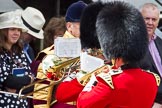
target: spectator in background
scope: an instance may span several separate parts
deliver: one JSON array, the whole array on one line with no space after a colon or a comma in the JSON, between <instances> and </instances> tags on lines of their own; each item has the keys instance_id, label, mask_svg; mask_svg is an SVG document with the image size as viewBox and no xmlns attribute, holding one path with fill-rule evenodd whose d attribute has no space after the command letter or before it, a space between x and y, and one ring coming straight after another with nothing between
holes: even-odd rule
<instances>
[{"instance_id":1,"label":"spectator in background","mask_svg":"<svg viewBox=\"0 0 162 108\"><path fill-rule=\"evenodd\" d=\"M31 74L31 70L26 57L23 51L23 45L20 40L21 32L22 34L22 29L24 29L20 15L13 11L14 12L9 12L1 14L0 17L0 90L3 91L14 93L18 93L21 88L31 83L33 79L32 75ZM0 108L28 108L29 105L28 104L27 99L19 99L18 96L5 93L5 94L0 93Z\"/></svg>"},{"instance_id":2,"label":"spectator in background","mask_svg":"<svg viewBox=\"0 0 162 108\"><path fill-rule=\"evenodd\" d=\"M147 3L143 5L140 10L142 14L145 21L145 22L147 29L149 41L149 44L148 49L146 55L142 61L141 62L141 68L148 70L157 74L160 76L160 80L162 77L162 39L157 36L157 34L155 34L155 31L157 27L159 22L159 18L160 12L158 8L155 4L151 3ZM155 101L153 108L162 108L162 83L161 83L158 89L157 95Z\"/></svg>"},{"instance_id":3,"label":"spectator in background","mask_svg":"<svg viewBox=\"0 0 162 108\"><path fill-rule=\"evenodd\" d=\"M22 33L22 37L24 45L24 49L23 49L28 59L29 63L31 63L35 58L35 53L33 49L30 45L29 43L34 40L37 39L43 39L44 37L43 33L44 33L42 29L45 23L45 19L42 13L38 10L32 7L27 7L23 12L22 10L22 15L21 17L24 25L27 30L27 32L26 33Z\"/></svg>"},{"instance_id":4,"label":"spectator in background","mask_svg":"<svg viewBox=\"0 0 162 108\"><path fill-rule=\"evenodd\" d=\"M64 32L65 34L66 29L65 22L65 18L63 17L52 17L46 26L44 30L44 48L46 48L54 44L54 39L58 37L63 37Z\"/></svg>"},{"instance_id":5,"label":"spectator in background","mask_svg":"<svg viewBox=\"0 0 162 108\"><path fill-rule=\"evenodd\" d=\"M82 13L84 9L87 5L87 4L82 1L77 1L79 2L76 2L70 5L67 10L66 13L65 17L66 25L67 30L66 31L63 37L66 38L79 38L80 36L80 18Z\"/></svg>"}]
</instances>

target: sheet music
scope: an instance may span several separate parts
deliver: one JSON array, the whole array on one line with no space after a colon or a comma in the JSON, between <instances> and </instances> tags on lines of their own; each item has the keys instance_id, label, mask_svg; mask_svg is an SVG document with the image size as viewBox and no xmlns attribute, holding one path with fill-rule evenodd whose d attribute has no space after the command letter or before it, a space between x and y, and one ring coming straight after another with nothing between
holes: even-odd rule
<instances>
[{"instance_id":1,"label":"sheet music","mask_svg":"<svg viewBox=\"0 0 162 108\"><path fill-rule=\"evenodd\" d=\"M81 70L88 72L94 71L96 69L104 65L104 60L101 59L87 54L88 53L85 52L81 53L81 58L80 56L81 62Z\"/></svg>"},{"instance_id":2,"label":"sheet music","mask_svg":"<svg viewBox=\"0 0 162 108\"><path fill-rule=\"evenodd\" d=\"M78 38L67 38L59 37L57 38L56 38L54 42L55 46L55 51L54 53L59 57L76 57L80 56L81 48L80 39Z\"/></svg>"}]
</instances>

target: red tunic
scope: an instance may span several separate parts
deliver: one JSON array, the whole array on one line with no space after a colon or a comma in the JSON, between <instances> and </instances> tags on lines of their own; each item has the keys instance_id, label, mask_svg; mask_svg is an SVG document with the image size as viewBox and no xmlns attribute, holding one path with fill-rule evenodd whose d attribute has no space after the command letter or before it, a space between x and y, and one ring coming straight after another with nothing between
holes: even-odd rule
<instances>
[{"instance_id":1,"label":"red tunic","mask_svg":"<svg viewBox=\"0 0 162 108\"><path fill-rule=\"evenodd\" d=\"M122 74L112 75L112 80L114 88L113 90L105 81L104 81L100 78L97 77L98 81L97 85L93 87L91 91L82 91L79 96L77 102L77 108L151 108L153 104L156 95L157 89L157 83L153 74L146 72L138 68L134 69L129 69L123 70Z\"/></svg>"},{"instance_id":2,"label":"red tunic","mask_svg":"<svg viewBox=\"0 0 162 108\"><path fill-rule=\"evenodd\" d=\"M56 91L56 99L60 102L67 102L76 101L80 92L81 92L84 87L83 85L82 87L82 85L78 83L77 79L73 79L72 81L68 81L62 82L61 83L58 87Z\"/></svg>"}]
</instances>

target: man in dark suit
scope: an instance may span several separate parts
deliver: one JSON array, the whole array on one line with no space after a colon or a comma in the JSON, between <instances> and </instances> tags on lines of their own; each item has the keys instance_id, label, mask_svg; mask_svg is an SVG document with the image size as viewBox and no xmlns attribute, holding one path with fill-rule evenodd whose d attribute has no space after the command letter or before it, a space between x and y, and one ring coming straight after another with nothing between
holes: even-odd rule
<instances>
[{"instance_id":1,"label":"man in dark suit","mask_svg":"<svg viewBox=\"0 0 162 108\"><path fill-rule=\"evenodd\" d=\"M144 58L141 62L141 68L148 70L150 70L152 72L157 73L162 79L162 39L158 37L156 32L155 34L155 31L157 27L159 22L159 18L160 12L158 8L155 4L151 3L147 3L142 6L141 10L140 10L144 18L146 25L147 28L149 41L148 50L145 57ZM162 82L159 87L158 91L153 108L162 108Z\"/></svg>"}]
</instances>

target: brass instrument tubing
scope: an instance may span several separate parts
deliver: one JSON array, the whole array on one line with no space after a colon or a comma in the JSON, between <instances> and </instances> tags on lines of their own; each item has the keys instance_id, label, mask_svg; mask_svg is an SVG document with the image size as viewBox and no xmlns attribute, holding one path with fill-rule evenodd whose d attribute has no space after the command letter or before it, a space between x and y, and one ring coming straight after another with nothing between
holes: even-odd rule
<instances>
[{"instance_id":1,"label":"brass instrument tubing","mask_svg":"<svg viewBox=\"0 0 162 108\"><path fill-rule=\"evenodd\" d=\"M2 91L0 91L0 93L13 95L19 96L19 95L20 94L8 92ZM33 98L33 96L25 96L28 98ZM24 96L25 95L20 95L20 96Z\"/></svg>"}]
</instances>

